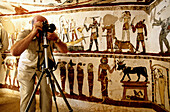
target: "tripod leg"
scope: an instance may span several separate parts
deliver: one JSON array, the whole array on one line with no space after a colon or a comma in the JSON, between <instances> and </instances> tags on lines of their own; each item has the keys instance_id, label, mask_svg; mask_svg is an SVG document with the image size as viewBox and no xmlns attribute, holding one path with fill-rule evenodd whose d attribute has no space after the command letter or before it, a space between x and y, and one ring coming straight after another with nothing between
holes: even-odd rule
<instances>
[{"instance_id":1,"label":"tripod leg","mask_svg":"<svg viewBox=\"0 0 170 112\"><path fill-rule=\"evenodd\" d=\"M40 76L39 80L33 92L29 101L25 110L25 112L28 112L29 109L33 100L33 98L34 98L39 85L40 85L40 83L45 72L44 70Z\"/></svg>"},{"instance_id":2,"label":"tripod leg","mask_svg":"<svg viewBox=\"0 0 170 112\"><path fill-rule=\"evenodd\" d=\"M60 92L68 108L70 112L73 112L73 110L67 100L59 84L52 71L51 69L50 72L58 88L58 89Z\"/></svg>"},{"instance_id":3,"label":"tripod leg","mask_svg":"<svg viewBox=\"0 0 170 112\"><path fill-rule=\"evenodd\" d=\"M55 93L55 87L54 83L51 78L51 75L48 75L50 82L51 87L52 91L53 97L55 104L57 112L59 112L56 100ZM48 74L51 73L47 71Z\"/></svg>"}]
</instances>

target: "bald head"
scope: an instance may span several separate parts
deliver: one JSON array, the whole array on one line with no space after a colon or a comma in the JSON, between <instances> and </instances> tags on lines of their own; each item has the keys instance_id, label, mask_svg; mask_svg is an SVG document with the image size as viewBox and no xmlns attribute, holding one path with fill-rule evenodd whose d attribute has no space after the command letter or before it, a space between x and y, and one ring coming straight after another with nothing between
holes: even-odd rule
<instances>
[{"instance_id":1,"label":"bald head","mask_svg":"<svg viewBox=\"0 0 170 112\"><path fill-rule=\"evenodd\" d=\"M33 25L33 24L39 21L42 22L46 21L48 20L44 17L40 15L38 15L34 17L32 21L32 27Z\"/></svg>"}]
</instances>

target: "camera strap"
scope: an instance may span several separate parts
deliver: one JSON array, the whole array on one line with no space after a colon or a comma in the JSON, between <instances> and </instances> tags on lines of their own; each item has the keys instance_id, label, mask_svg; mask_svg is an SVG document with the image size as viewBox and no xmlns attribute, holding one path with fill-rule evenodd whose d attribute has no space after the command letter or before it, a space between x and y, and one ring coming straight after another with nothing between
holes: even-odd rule
<instances>
[{"instance_id":1,"label":"camera strap","mask_svg":"<svg viewBox=\"0 0 170 112\"><path fill-rule=\"evenodd\" d=\"M53 53L51 45L50 44L50 49L52 57L54 64L54 68L53 66L55 72L56 68L57 70L57 65L59 64L56 64Z\"/></svg>"},{"instance_id":2,"label":"camera strap","mask_svg":"<svg viewBox=\"0 0 170 112\"><path fill-rule=\"evenodd\" d=\"M41 48L41 40L42 34L40 30L39 32L38 45L38 49L37 54L38 52L38 57L37 66L39 72L40 70L40 54L41 52L42 53ZM42 55L42 54L41 54L41 55Z\"/></svg>"}]
</instances>

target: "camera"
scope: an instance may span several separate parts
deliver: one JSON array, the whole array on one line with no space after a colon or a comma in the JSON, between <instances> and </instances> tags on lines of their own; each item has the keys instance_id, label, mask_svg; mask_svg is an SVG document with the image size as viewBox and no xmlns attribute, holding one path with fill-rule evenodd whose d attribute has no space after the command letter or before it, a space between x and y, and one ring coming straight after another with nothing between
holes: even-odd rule
<instances>
[{"instance_id":1,"label":"camera","mask_svg":"<svg viewBox=\"0 0 170 112\"><path fill-rule=\"evenodd\" d=\"M44 21L43 24L43 28L42 26L43 32L48 32L53 33L56 29L55 25L53 24L48 24L47 21Z\"/></svg>"}]
</instances>

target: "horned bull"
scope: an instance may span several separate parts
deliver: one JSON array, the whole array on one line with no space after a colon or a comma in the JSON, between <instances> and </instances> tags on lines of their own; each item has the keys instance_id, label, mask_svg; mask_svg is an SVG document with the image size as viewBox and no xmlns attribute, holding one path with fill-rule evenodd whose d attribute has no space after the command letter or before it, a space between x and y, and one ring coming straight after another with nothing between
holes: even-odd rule
<instances>
[{"instance_id":1,"label":"horned bull","mask_svg":"<svg viewBox=\"0 0 170 112\"><path fill-rule=\"evenodd\" d=\"M136 82L138 82L140 79L140 75L143 75L145 78L145 82L149 81L148 80L147 70L146 67L140 67L142 66L138 67L127 67L125 63L124 65L123 62L119 62L117 63L118 67L117 70L122 70L124 74L122 79L120 80L123 81L126 75L128 76L129 80L128 81L132 80L131 79L129 75L130 74L137 74L138 78Z\"/></svg>"}]
</instances>

